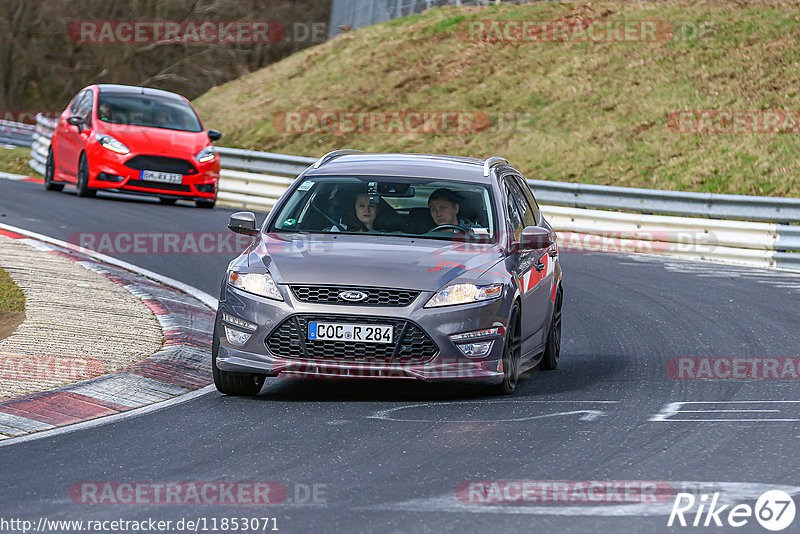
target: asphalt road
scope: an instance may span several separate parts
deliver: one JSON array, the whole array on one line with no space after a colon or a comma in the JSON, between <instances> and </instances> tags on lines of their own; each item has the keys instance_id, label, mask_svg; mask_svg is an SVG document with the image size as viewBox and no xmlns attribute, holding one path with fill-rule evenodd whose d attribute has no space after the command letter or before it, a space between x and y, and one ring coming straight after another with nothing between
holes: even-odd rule
<instances>
[{"instance_id":1,"label":"asphalt road","mask_svg":"<svg viewBox=\"0 0 800 534\"><path fill-rule=\"evenodd\" d=\"M797 357L800 349L800 276L659 258L609 254L564 253L564 333L562 357L558 371L530 374L511 398L486 397L478 390L407 383L269 380L259 398L231 398L212 392L185 403L139 417L58 436L0 448L0 518L95 520L170 520L211 518L271 517L281 532L586 532L765 531L752 517L743 528L667 527L673 497L660 504L579 503L487 504L462 502L455 491L464 481L663 481L678 489L683 482L707 483L706 492L720 491L734 501L752 504L765 489L785 485L790 493L800 491L800 461L796 448L800 433L800 402L799 380L678 380L668 376L667 361L676 357ZM0 221L64 240L77 232L224 232L229 210L163 206L143 200L83 199L68 193L46 193L40 184L0 181ZM288 501L270 505L79 504L70 498L70 489L84 482L277 482L288 488ZM215 294L231 254L116 254L112 255ZM316 484L317 503L304 496ZM800 531L800 518L785 532Z\"/></svg>"}]
</instances>

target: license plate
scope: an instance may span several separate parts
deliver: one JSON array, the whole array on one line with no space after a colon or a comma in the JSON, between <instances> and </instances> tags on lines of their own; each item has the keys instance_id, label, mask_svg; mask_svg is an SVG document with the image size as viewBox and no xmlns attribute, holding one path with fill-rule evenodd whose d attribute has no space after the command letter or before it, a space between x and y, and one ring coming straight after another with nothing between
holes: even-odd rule
<instances>
[{"instance_id":1,"label":"license plate","mask_svg":"<svg viewBox=\"0 0 800 534\"><path fill-rule=\"evenodd\" d=\"M181 184L183 179L183 175L178 173L170 173L158 171L143 170L141 173L141 179L144 180L159 182L177 184Z\"/></svg>"},{"instance_id":2,"label":"license plate","mask_svg":"<svg viewBox=\"0 0 800 534\"><path fill-rule=\"evenodd\" d=\"M330 340L352 342L385 343L393 343L393 328L391 325L336 323L310 322L308 326L308 340Z\"/></svg>"}]
</instances>

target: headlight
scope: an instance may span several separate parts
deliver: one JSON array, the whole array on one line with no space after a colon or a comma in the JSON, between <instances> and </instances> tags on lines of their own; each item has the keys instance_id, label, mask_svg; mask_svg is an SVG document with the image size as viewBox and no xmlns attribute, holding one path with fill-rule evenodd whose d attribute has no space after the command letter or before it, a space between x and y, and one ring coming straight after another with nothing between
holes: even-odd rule
<instances>
[{"instance_id":1,"label":"headlight","mask_svg":"<svg viewBox=\"0 0 800 534\"><path fill-rule=\"evenodd\" d=\"M213 146L209 145L199 152L195 157L196 160L201 163L209 161L214 159L216 153Z\"/></svg>"},{"instance_id":2,"label":"headlight","mask_svg":"<svg viewBox=\"0 0 800 534\"><path fill-rule=\"evenodd\" d=\"M96 140L105 148L117 153L122 154L127 154L131 151L126 146L119 141L112 137L108 135L96 134Z\"/></svg>"},{"instance_id":3,"label":"headlight","mask_svg":"<svg viewBox=\"0 0 800 534\"><path fill-rule=\"evenodd\" d=\"M232 270L228 272L227 278L230 285L248 292L276 300L283 301L282 295L279 291L276 283L269 273L243 273Z\"/></svg>"},{"instance_id":4,"label":"headlight","mask_svg":"<svg viewBox=\"0 0 800 534\"><path fill-rule=\"evenodd\" d=\"M439 291L426 303L425 308L444 306L469 303L494 299L499 298L502 294L502 284L495 284L480 286L468 283L449 285Z\"/></svg>"}]
</instances>

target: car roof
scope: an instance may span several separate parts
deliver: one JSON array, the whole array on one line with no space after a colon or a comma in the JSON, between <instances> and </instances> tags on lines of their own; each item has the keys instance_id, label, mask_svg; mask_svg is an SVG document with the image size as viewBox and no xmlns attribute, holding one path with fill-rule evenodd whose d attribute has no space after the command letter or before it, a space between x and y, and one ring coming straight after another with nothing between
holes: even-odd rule
<instances>
[{"instance_id":1,"label":"car roof","mask_svg":"<svg viewBox=\"0 0 800 534\"><path fill-rule=\"evenodd\" d=\"M419 177L460 181L484 184L491 184L491 177L483 176L484 160L466 157L430 154L389 153L344 154L324 163L319 167L310 169L305 175L364 175L410 177Z\"/></svg>"},{"instance_id":2,"label":"car roof","mask_svg":"<svg viewBox=\"0 0 800 534\"><path fill-rule=\"evenodd\" d=\"M155 96L180 100L184 100L183 96L171 92L158 89L134 86L114 84L97 84L99 92L104 93L127 94L137 94Z\"/></svg>"}]
</instances>

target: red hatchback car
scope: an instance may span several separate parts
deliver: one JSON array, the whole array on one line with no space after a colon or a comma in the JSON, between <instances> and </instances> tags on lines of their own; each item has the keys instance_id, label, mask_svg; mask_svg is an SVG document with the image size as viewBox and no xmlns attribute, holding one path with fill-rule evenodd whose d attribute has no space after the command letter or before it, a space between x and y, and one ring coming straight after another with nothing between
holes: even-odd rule
<instances>
[{"instance_id":1,"label":"red hatchback car","mask_svg":"<svg viewBox=\"0 0 800 534\"><path fill-rule=\"evenodd\" d=\"M75 184L78 196L92 196L99 190L105 190L158 196L163 203L172 204L178 199L193 200L200 208L213 208L216 200L221 160L211 144L222 136L217 130L205 130L195 110L185 97L166 91L122 85L101 84L87 87L77 94L60 117L51 142L45 173L45 188L50 191L61 191L65 184Z\"/></svg>"}]
</instances>

